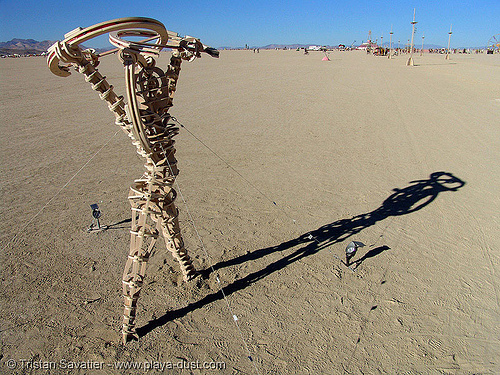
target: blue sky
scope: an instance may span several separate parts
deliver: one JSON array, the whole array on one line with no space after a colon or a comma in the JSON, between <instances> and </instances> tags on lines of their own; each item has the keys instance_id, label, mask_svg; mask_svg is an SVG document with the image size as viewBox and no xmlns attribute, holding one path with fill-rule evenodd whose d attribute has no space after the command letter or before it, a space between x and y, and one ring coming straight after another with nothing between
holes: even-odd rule
<instances>
[{"instance_id":1,"label":"blue sky","mask_svg":"<svg viewBox=\"0 0 500 375\"><path fill-rule=\"evenodd\" d=\"M416 8L417 33L416 44L420 44L424 34L426 43L447 46L449 27L453 23L452 47L486 45L491 36L500 33L500 0L472 1L443 0L439 1L392 1L388 0L330 1L309 1L305 0L279 1L230 0L207 1L198 0L190 1L115 1L69 0L65 1L43 0L36 1L20 0L0 0L0 41L7 41L13 38L44 40L61 40L65 33L79 26L86 27L96 23L120 17L139 16L155 18L164 23L167 29L200 38L205 44L216 46L261 46L272 43L283 44L293 43L335 45L341 43L350 45L355 39L357 45L368 38L368 31L372 30L372 39L383 37L384 42L388 42L391 25L393 29L393 41L401 40L402 45L411 37L412 8ZM104 48L106 41L102 39L87 45Z\"/></svg>"}]
</instances>

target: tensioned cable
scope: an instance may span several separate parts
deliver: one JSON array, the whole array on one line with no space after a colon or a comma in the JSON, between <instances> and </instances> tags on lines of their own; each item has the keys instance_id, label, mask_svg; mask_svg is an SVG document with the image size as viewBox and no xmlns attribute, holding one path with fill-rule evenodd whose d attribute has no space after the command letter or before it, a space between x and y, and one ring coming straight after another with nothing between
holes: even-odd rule
<instances>
[{"instance_id":1,"label":"tensioned cable","mask_svg":"<svg viewBox=\"0 0 500 375\"><path fill-rule=\"evenodd\" d=\"M107 146L110 141L119 133L121 129L118 129L109 139L81 168L65 183L47 203L34 215L31 218L15 236L9 241L6 244L2 249L2 252L12 243L16 240L19 235L30 225L55 198L64 190L79 173L98 155L103 148Z\"/></svg>"},{"instance_id":2,"label":"tensioned cable","mask_svg":"<svg viewBox=\"0 0 500 375\"><path fill-rule=\"evenodd\" d=\"M177 179L175 179L175 184L186 210L186 212L192 225L209 264L212 271L215 276L221 293L235 324L248 355L247 356L251 362L257 374L259 375L258 369L253 359L249 348L238 323L238 319L236 314L234 314L226 294L222 286L219 278L213 266L213 263L210 257L196 226L195 222L189 210L188 206L181 189ZM171 174L173 175L173 172L164 149L162 145L161 148L165 154L166 160Z\"/></svg>"},{"instance_id":3,"label":"tensioned cable","mask_svg":"<svg viewBox=\"0 0 500 375\"><path fill-rule=\"evenodd\" d=\"M175 118L172 115L172 120L174 121L185 130L205 147L220 160L252 187L260 194L264 197L283 213L287 217L292 220L295 225L296 220L291 217L282 207L278 206L276 202L265 194L253 184L231 165L204 142ZM201 244L207 258L210 259L204 246L187 206L177 181L176 184L179 189L180 196L186 206L186 210ZM252 360L248 348L238 324L237 321L236 315L233 315L236 324L249 355L250 360ZM321 245L321 241L310 232L308 238L315 241L319 247ZM385 232L395 219L395 216L382 232L382 234L372 246L373 246L378 242ZM232 314L232 310L221 286L220 289L231 313ZM335 254L329 249L329 252L338 260L343 263L342 259ZM357 271L346 264L347 268L354 272ZM388 267L384 270L384 275L388 272ZM253 360L252 362L257 372L258 371ZM213 266L210 266L213 272L215 271ZM216 275L218 283L220 283L219 279ZM363 330L361 330L359 337L361 336ZM371 309L368 313L368 316L371 312ZM356 342L355 348L357 348L357 344Z\"/></svg>"},{"instance_id":4,"label":"tensioned cable","mask_svg":"<svg viewBox=\"0 0 500 375\"><path fill-rule=\"evenodd\" d=\"M181 123L176 118L172 116L171 119L184 129L205 147L213 154L246 182L267 200L270 202L278 209L289 219L296 225L296 220L291 216L288 213L285 209L277 204L273 199L269 197L252 183L217 153L198 137ZM321 244L320 240L309 231L309 238L314 241L318 243L318 247ZM341 259L330 251L337 259L341 261Z\"/></svg>"},{"instance_id":5,"label":"tensioned cable","mask_svg":"<svg viewBox=\"0 0 500 375\"><path fill-rule=\"evenodd\" d=\"M231 165L209 146L191 131L183 124L178 121L175 117L171 116L171 119L184 129L205 147L213 154L246 182L267 200L270 202L295 224L296 224L296 220L282 207L277 204L273 199L268 196L258 188ZM378 242L385 232L395 219L397 217L394 217L385 228L379 238L372 246L374 246ZM310 232L309 233L309 239L316 241L319 245L321 243L319 239ZM342 261L338 256L332 253L333 256L339 260Z\"/></svg>"},{"instance_id":6,"label":"tensioned cable","mask_svg":"<svg viewBox=\"0 0 500 375\"><path fill-rule=\"evenodd\" d=\"M227 166L260 194L270 202L274 205L278 207L277 203L263 192L245 177L217 153L198 137L181 123L174 117L172 115L171 119L177 123L177 124L183 128L192 136L198 141ZM292 218L285 212L283 211L287 217L291 218L293 222L295 223L295 219ZM279 209L283 210L280 206Z\"/></svg>"}]
</instances>

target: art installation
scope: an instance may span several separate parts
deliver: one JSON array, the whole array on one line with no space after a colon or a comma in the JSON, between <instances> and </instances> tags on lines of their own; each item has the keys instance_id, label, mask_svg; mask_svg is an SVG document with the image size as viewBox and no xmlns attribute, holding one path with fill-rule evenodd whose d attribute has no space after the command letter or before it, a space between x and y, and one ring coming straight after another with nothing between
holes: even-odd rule
<instances>
[{"instance_id":1,"label":"art installation","mask_svg":"<svg viewBox=\"0 0 500 375\"><path fill-rule=\"evenodd\" d=\"M173 137L180 131L172 122L168 112L172 104L182 60L192 61L204 52L213 57L219 57L218 51L202 44L198 39L191 37L181 37L176 33L167 30L163 24L153 19L133 17L116 19L85 28L78 28L66 34L64 41L59 41L49 48L47 61L50 69L55 75L63 77L70 75L71 66L83 74L92 87L115 115L115 123L130 137L138 152L146 161L144 174L132 184L128 198L131 205L132 215L130 250L123 275L124 314L122 331L124 343L136 337L135 325L137 302L145 279L147 262L160 234L164 237L167 248L178 262L185 281L194 278L197 273L185 248L178 220L179 212L175 205L176 193L173 186L178 170ZM112 87L97 69L99 58L112 53L118 53L125 70L126 92L126 105L123 96L116 95ZM100 54L91 49L81 50L80 45L93 38L108 33L110 43L118 49ZM172 49L170 62L165 71L155 65L161 49Z\"/></svg>"},{"instance_id":2,"label":"art installation","mask_svg":"<svg viewBox=\"0 0 500 375\"><path fill-rule=\"evenodd\" d=\"M487 50L488 52L486 53L491 53L491 54L500 52L500 34L498 34L491 37L488 42Z\"/></svg>"}]
</instances>

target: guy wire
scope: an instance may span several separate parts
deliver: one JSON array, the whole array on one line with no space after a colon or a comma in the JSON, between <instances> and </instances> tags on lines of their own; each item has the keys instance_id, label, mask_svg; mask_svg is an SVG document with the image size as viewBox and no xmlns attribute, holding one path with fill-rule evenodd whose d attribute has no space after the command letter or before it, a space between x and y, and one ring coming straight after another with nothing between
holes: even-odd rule
<instances>
[{"instance_id":1,"label":"guy wire","mask_svg":"<svg viewBox=\"0 0 500 375\"><path fill-rule=\"evenodd\" d=\"M277 208L288 218L292 220L295 225L296 220L291 217L285 210L253 184L231 165L204 142L175 118L172 115L171 119L184 129L233 171L265 198ZM210 259L204 246L201 238L195 226L191 215L189 211L177 181L176 182L181 198L186 206L186 210L195 230L207 258ZM396 217L393 217L384 229L378 239L370 246L375 246L388 228L394 221ZM244 339L235 315L233 315L235 322L249 355L250 361L251 359L250 352ZM318 247L321 247L321 241L309 231L309 239L315 241ZM221 286L220 289L232 315L232 310ZM343 260L329 249L328 249L331 255L332 255L338 260L343 263ZM384 275L385 276L389 269L389 265L385 268ZM359 339L363 333L363 326L358 336ZM356 270L346 265L352 272L356 272ZM214 267L211 265L212 272L215 272ZM355 345L355 351L358 345L359 340ZM368 310L368 317L372 311ZM258 371L255 365L252 361L256 371ZM219 279L216 275L218 283L220 283ZM347 363L350 364L351 360Z\"/></svg>"},{"instance_id":2,"label":"guy wire","mask_svg":"<svg viewBox=\"0 0 500 375\"><path fill-rule=\"evenodd\" d=\"M192 136L198 141L227 166L243 180L267 200L279 209L289 218L290 218L295 224L296 220L290 217L273 199L268 196L261 190L251 182L238 171L217 153L198 137L181 123L176 118L172 116L171 119L177 123L177 124L183 128Z\"/></svg>"},{"instance_id":3,"label":"guy wire","mask_svg":"<svg viewBox=\"0 0 500 375\"><path fill-rule=\"evenodd\" d=\"M241 339L247 352L247 357L251 362L257 374L259 375L258 369L252 357L248 346L242 332L237 320L238 320L237 315L234 314L228 299L224 291L217 273L216 272L211 259L207 251L200 234L199 233L197 227L193 218L189 210L188 206L176 177L175 184L180 197L181 197L189 219L195 231L197 237L204 252L206 258L209 264L213 274L216 276L216 280L225 302L232 317ZM171 174L173 173L170 163L166 157L165 159ZM166 155L165 151L161 145L160 146L165 154Z\"/></svg>"},{"instance_id":4,"label":"guy wire","mask_svg":"<svg viewBox=\"0 0 500 375\"><path fill-rule=\"evenodd\" d=\"M115 132L101 148L92 156L90 158L56 193L36 214L32 216L30 220L21 228L10 241L8 241L2 249L2 252L12 243L16 240L21 233L30 225L55 198L63 191L80 172L98 155L103 148L107 146L110 141L122 130L120 129Z\"/></svg>"}]
</instances>

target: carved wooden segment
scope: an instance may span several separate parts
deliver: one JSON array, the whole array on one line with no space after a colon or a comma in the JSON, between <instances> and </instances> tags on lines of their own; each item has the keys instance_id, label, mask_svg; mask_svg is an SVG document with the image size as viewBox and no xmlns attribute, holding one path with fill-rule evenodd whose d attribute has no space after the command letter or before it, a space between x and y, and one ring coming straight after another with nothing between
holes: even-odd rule
<instances>
[{"instance_id":1,"label":"carved wooden segment","mask_svg":"<svg viewBox=\"0 0 500 375\"><path fill-rule=\"evenodd\" d=\"M137 301L146 275L146 266L158 236L158 231L151 214L155 209L155 203L158 199L158 195L153 192L154 183L144 175L142 179L136 180L130 191L129 198L132 210L132 217L130 250L124 271L123 278L124 311L122 332L124 341L126 341L136 333L134 332Z\"/></svg>"}]
</instances>

